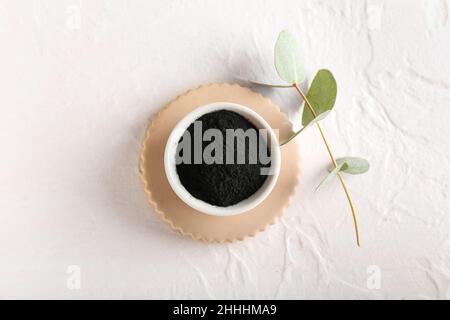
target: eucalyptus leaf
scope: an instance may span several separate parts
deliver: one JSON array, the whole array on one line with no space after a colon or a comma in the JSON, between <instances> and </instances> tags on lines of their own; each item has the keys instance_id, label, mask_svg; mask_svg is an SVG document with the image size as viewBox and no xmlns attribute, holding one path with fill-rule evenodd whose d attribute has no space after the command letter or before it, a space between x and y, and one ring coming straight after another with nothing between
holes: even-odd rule
<instances>
[{"instance_id":1,"label":"eucalyptus leaf","mask_svg":"<svg viewBox=\"0 0 450 320\"><path fill-rule=\"evenodd\" d=\"M278 73L281 78L289 83L289 84L300 83L305 79L305 72L304 68L302 55L299 48L298 44L294 36L287 30L282 30L279 35L275 47L275 66Z\"/></svg>"},{"instance_id":2,"label":"eucalyptus leaf","mask_svg":"<svg viewBox=\"0 0 450 320\"><path fill-rule=\"evenodd\" d=\"M336 100L337 90L337 85L334 76L329 70L323 69L318 71L312 82L310 87L306 96L316 114L321 114L332 109L334 105ZM315 118L307 106L306 105L303 111L302 122L303 126L305 126Z\"/></svg>"},{"instance_id":3,"label":"eucalyptus leaf","mask_svg":"<svg viewBox=\"0 0 450 320\"><path fill-rule=\"evenodd\" d=\"M324 113L320 114L315 118L307 125L303 127L286 140L279 145L282 146L289 142L302 132L316 123L322 120L327 117L330 112L331 111L325 111Z\"/></svg>"},{"instance_id":4,"label":"eucalyptus leaf","mask_svg":"<svg viewBox=\"0 0 450 320\"><path fill-rule=\"evenodd\" d=\"M293 139L305 130L311 127L311 126L324 119L330 114L330 111L325 111L325 112L320 114L316 117L307 125L302 128L295 133L286 140L281 143L280 142L280 146L284 146L287 143Z\"/></svg>"},{"instance_id":5,"label":"eucalyptus leaf","mask_svg":"<svg viewBox=\"0 0 450 320\"><path fill-rule=\"evenodd\" d=\"M357 174L362 174L368 171L370 166L368 161L365 159L357 157L341 157L343 158L336 159L337 164L345 163L347 165L340 171L347 173L356 175ZM329 172L333 171L334 167L335 166L330 166L328 169Z\"/></svg>"},{"instance_id":6,"label":"eucalyptus leaf","mask_svg":"<svg viewBox=\"0 0 450 320\"><path fill-rule=\"evenodd\" d=\"M321 182L316 188L315 191L317 191L324 185L328 182L341 171L345 170L346 164L345 162L342 163L338 164L338 166L332 169L329 173Z\"/></svg>"},{"instance_id":7,"label":"eucalyptus leaf","mask_svg":"<svg viewBox=\"0 0 450 320\"><path fill-rule=\"evenodd\" d=\"M304 127L305 128L311 127L311 126L324 119L330 114L331 110L327 110L319 114Z\"/></svg>"},{"instance_id":8,"label":"eucalyptus leaf","mask_svg":"<svg viewBox=\"0 0 450 320\"><path fill-rule=\"evenodd\" d=\"M278 88L292 88L292 85L274 84L269 84L256 81L250 80L248 80L249 83L255 85L267 87Z\"/></svg>"}]
</instances>

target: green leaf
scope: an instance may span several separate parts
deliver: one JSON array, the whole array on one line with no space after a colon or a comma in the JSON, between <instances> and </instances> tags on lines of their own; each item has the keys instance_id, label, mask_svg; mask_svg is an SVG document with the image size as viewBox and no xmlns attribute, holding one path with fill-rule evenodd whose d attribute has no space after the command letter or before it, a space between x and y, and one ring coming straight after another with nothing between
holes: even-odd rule
<instances>
[{"instance_id":1,"label":"green leaf","mask_svg":"<svg viewBox=\"0 0 450 320\"><path fill-rule=\"evenodd\" d=\"M291 88L294 86L290 85L274 84L269 84L256 81L251 80L247 80L250 84L262 86L266 87L279 88Z\"/></svg>"},{"instance_id":2,"label":"green leaf","mask_svg":"<svg viewBox=\"0 0 450 320\"><path fill-rule=\"evenodd\" d=\"M323 69L318 71L312 82L307 94L307 98L310 103L316 114L321 114L332 109L334 105L336 100L337 90L337 85L334 76L329 70ZM302 122L303 126L307 125L310 122L315 118L307 106L305 106L303 111Z\"/></svg>"},{"instance_id":3,"label":"green leaf","mask_svg":"<svg viewBox=\"0 0 450 320\"><path fill-rule=\"evenodd\" d=\"M370 166L368 161L362 158L354 157L343 157L335 160L339 164L345 163L346 165L341 171L346 173L353 174L362 174L368 171ZM328 169L330 172L334 170L334 166L330 166Z\"/></svg>"},{"instance_id":4,"label":"green leaf","mask_svg":"<svg viewBox=\"0 0 450 320\"><path fill-rule=\"evenodd\" d=\"M303 127L286 140L281 143L280 146L282 146L288 143L289 142L302 132L316 123L322 120L327 117L330 112L331 111L325 111L324 113L320 114L310 122L310 123Z\"/></svg>"},{"instance_id":5,"label":"green leaf","mask_svg":"<svg viewBox=\"0 0 450 320\"><path fill-rule=\"evenodd\" d=\"M330 114L331 110L327 110L317 115L317 117L316 117L307 124L304 128L307 128L311 126L324 119Z\"/></svg>"},{"instance_id":6,"label":"green leaf","mask_svg":"<svg viewBox=\"0 0 450 320\"><path fill-rule=\"evenodd\" d=\"M321 182L316 188L315 191L317 191L324 185L328 182L331 181L332 178L338 174L338 172L342 171L345 169L346 165L346 163L344 162L340 164L338 164L338 166L334 168L334 165L333 168L329 173Z\"/></svg>"},{"instance_id":7,"label":"green leaf","mask_svg":"<svg viewBox=\"0 0 450 320\"><path fill-rule=\"evenodd\" d=\"M276 42L275 49L275 66L278 73L281 78L289 83L289 84L300 83L305 79L305 73L303 63L302 55L299 48L298 44L294 36L287 30L280 31L280 33Z\"/></svg>"}]
</instances>

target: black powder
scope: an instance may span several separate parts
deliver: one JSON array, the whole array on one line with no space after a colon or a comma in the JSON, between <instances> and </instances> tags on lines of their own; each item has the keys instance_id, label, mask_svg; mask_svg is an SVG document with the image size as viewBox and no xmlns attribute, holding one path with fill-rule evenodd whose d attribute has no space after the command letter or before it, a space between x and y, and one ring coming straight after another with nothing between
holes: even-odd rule
<instances>
[{"instance_id":1,"label":"black powder","mask_svg":"<svg viewBox=\"0 0 450 320\"><path fill-rule=\"evenodd\" d=\"M238 146L236 138L232 145L226 139L226 129L251 129L258 130L253 124L241 115L231 111L221 110L205 114L195 121L202 121L202 133L208 129L217 129L221 131L223 136L223 164L211 163L213 164L205 164L203 160L201 164L194 164L194 152L191 152L191 164L182 163L177 165L176 168L178 175L182 184L191 195L210 204L222 207L230 206L248 198L258 190L266 180L267 175L261 175L261 168L270 166L270 162L267 164L262 164L258 154L256 164L249 163L249 147L248 138L245 144L245 164L239 164L234 160L234 164L226 164L226 158L227 152L233 152L235 159L237 161L237 152L243 150L236 150ZM191 150L194 150L194 122L188 128L191 138ZM265 149L265 154L271 156L264 139L261 144ZM212 142L208 141L202 141L202 150ZM260 137L257 133L258 145ZM179 140L179 147L181 142L183 138ZM183 151L179 153L182 155Z\"/></svg>"}]
</instances>

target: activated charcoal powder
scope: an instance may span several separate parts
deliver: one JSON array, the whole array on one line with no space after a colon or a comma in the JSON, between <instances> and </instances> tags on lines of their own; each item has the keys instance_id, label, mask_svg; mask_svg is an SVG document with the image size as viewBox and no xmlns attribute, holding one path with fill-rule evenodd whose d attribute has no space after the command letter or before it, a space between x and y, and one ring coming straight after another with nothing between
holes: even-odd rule
<instances>
[{"instance_id":1,"label":"activated charcoal powder","mask_svg":"<svg viewBox=\"0 0 450 320\"><path fill-rule=\"evenodd\" d=\"M262 174L262 169L270 167L270 154L264 135L260 136L259 131L249 120L234 111L220 110L203 115L190 125L178 143L176 170L182 185L194 197L216 206L225 207L236 204L254 194L265 182L267 175ZM265 155L264 160L261 154Z\"/></svg>"}]
</instances>

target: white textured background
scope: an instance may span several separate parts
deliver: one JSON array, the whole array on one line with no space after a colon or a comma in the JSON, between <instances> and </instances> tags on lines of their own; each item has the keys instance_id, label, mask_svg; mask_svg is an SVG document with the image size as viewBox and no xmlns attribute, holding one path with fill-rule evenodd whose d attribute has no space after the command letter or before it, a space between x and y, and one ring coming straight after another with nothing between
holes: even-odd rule
<instances>
[{"instance_id":1,"label":"white textured background","mask_svg":"<svg viewBox=\"0 0 450 320\"><path fill-rule=\"evenodd\" d=\"M136 1L78 1L74 0L32 1L0 0L0 298L251 298L427 298L450 299L450 30L449 11L450 1L239 1ZM336 180L316 194L312 191L323 176L328 159L319 134L312 129L300 138L303 176L300 187L291 206L277 225L247 241L226 245L206 245L175 234L149 209L137 171L137 160L147 120L174 97L192 87L211 82L235 82L238 77L277 81L272 62L272 48L279 30L289 28L298 38L305 53L309 79L323 66L334 72L340 89L334 115L322 122L337 156L358 155L369 159L372 166L368 175L347 177L359 214L363 247L356 248L351 215L343 192ZM299 98L293 90L263 91L285 110L293 120L298 120ZM68 265L81 267L81 290L69 290L66 286ZM380 289L370 285L380 271Z\"/></svg>"}]
</instances>

